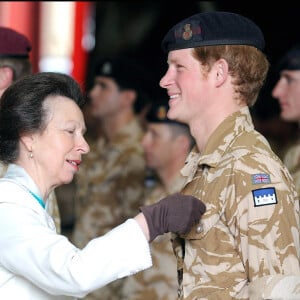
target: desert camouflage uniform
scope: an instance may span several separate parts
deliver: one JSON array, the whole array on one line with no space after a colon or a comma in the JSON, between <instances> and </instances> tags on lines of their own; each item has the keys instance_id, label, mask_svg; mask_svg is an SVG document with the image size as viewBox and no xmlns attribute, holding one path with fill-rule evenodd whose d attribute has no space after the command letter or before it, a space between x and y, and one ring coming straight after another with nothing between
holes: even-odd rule
<instances>
[{"instance_id":1,"label":"desert camouflage uniform","mask_svg":"<svg viewBox=\"0 0 300 300\"><path fill-rule=\"evenodd\" d=\"M61 221L58 203L57 204L57 199L54 191L49 196L46 203L46 209L49 214L50 215L51 215L54 221L56 228L57 233L61 233ZM3 177L6 172L8 166L1 163L0 164L0 178Z\"/></svg>"},{"instance_id":2,"label":"desert camouflage uniform","mask_svg":"<svg viewBox=\"0 0 300 300\"><path fill-rule=\"evenodd\" d=\"M143 132L136 118L119 131L113 140L109 143L102 137L94 144L90 145L90 152L84 158L76 179L77 190L75 202L79 206L77 210L77 218L72 238L75 245L81 248L85 246L91 239L104 234L127 219L136 215L143 200L145 169L145 161L141 143ZM120 290L124 279L114 282L88 295L85 299L99 299L120 300ZM120 251L122 251L122 245L120 245Z\"/></svg>"},{"instance_id":3,"label":"desert camouflage uniform","mask_svg":"<svg viewBox=\"0 0 300 300\"><path fill-rule=\"evenodd\" d=\"M223 299L300 299L299 242L299 200L290 174L282 163L272 151L264 137L254 130L252 121L248 107L244 107L223 121L209 139L201 157L194 149L189 156L188 162L182 170L182 174L187 177L187 184L183 190L183 194L191 194L199 198L206 204L207 210L202 219L186 236L174 236L173 246L177 256L178 278L180 285L178 292L180 299ZM284 297L292 292L294 297Z\"/></svg>"},{"instance_id":4,"label":"desert camouflage uniform","mask_svg":"<svg viewBox=\"0 0 300 300\"><path fill-rule=\"evenodd\" d=\"M153 264L151 268L126 278L123 288L122 300L172 300L176 299L178 286L176 264L176 259L172 248L170 232L161 236L158 236L150 245ZM184 183L185 178L179 175L171 184L167 190L158 182L155 187L150 190L146 196L145 204L153 204L167 195L180 191Z\"/></svg>"},{"instance_id":5,"label":"desert camouflage uniform","mask_svg":"<svg viewBox=\"0 0 300 300\"><path fill-rule=\"evenodd\" d=\"M298 143L292 146L287 150L283 160L284 164L286 165L292 176L299 196L300 194L300 141L299 139Z\"/></svg>"}]
</instances>

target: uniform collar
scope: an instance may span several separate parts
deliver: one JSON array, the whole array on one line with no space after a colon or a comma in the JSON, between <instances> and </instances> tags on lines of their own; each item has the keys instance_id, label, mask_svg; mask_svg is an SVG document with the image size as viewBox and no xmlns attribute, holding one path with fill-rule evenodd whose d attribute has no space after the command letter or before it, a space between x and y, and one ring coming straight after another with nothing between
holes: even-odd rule
<instances>
[{"instance_id":1,"label":"uniform collar","mask_svg":"<svg viewBox=\"0 0 300 300\"><path fill-rule=\"evenodd\" d=\"M228 149L232 144L236 137L246 131L252 131L254 128L249 108L246 106L229 116L222 122L219 125L209 138L207 143L204 148L203 152L200 154L196 145L194 147L188 156L185 165L181 170L181 174L189 178L192 178L196 172L199 165L207 165L213 167L217 165L221 158Z\"/></svg>"},{"instance_id":2,"label":"uniform collar","mask_svg":"<svg viewBox=\"0 0 300 300\"><path fill-rule=\"evenodd\" d=\"M214 167L220 160L220 159L230 146L237 136L238 136L245 132L254 130L254 128L248 105L239 110L229 116L222 122L219 125L209 138L207 143L205 146L200 158L198 162L200 164L204 164Z\"/></svg>"}]
</instances>

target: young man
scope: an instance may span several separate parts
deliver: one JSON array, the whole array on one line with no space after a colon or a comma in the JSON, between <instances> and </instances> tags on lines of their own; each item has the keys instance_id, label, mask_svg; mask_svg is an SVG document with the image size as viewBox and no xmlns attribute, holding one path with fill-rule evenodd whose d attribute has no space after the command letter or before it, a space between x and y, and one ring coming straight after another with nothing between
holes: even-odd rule
<instances>
[{"instance_id":1,"label":"young man","mask_svg":"<svg viewBox=\"0 0 300 300\"><path fill-rule=\"evenodd\" d=\"M288 50L278 63L277 70L279 77L272 91L272 96L278 100L281 110L280 116L283 121L296 123L298 127L298 133L290 147L286 150L283 161L289 170L294 180L298 194L300 196L300 141L299 137L300 111L300 45L298 44Z\"/></svg>"},{"instance_id":2,"label":"young man","mask_svg":"<svg viewBox=\"0 0 300 300\"><path fill-rule=\"evenodd\" d=\"M125 57L108 57L100 60L95 67L94 84L89 94L91 103L90 112L91 116L97 119L101 125L101 134L95 141L90 143L90 152L83 161L80 172L76 178L76 189L75 200L78 207L75 225L72 238L77 247L84 247L92 237L104 234L128 218L136 214L143 200L145 169L145 161L141 142L144 132L143 128L138 117L147 99L143 80L147 71L139 67L136 61ZM122 282L119 280L87 296L86 299L98 299L101 295L101 299L118 300Z\"/></svg>"},{"instance_id":3,"label":"young man","mask_svg":"<svg viewBox=\"0 0 300 300\"><path fill-rule=\"evenodd\" d=\"M23 77L24 76L32 73L32 65L29 58L29 54L32 48L31 44L27 37L19 32L13 29L6 27L0 27L0 97L8 87L15 81ZM59 209L55 193L53 191L48 198L47 205L47 210L54 220L58 234L61 230L61 221ZM7 169L7 166L1 163L0 164L0 177L4 177L3 176Z\"/></svg>"},{"instance_id":4,"label":"young man","mask_svg":"<svg viewBox=\"0 0 300 300\"><path fill-rule=\"evenodd\" d=\"M249 109L255 103L266 76L269 64L263 52L264 38L260 28L249 19L235 13L214 11L194 15L181 21L169 30L162 42L162 47L168 54L168 68L159 85L166 89L170 99L168 117L173 120L188 123L192 134L196 141L196 147L192 151L182 172L187 182L181 193L195 195L206 204L207 210L199 224L189 234L174 236L173 247L177 258L179 289L179 299L300 299L300 290L295 288L300 279L299 260L299 200L290 173L274 153L266 139L254 129Z\"/></svg>"},{"instance_id":5,"label":"young man","mask_svg":"<svg viewBox=\"0 0 300 300\"><path fill-rule=\"evenodd\" d=\"M147 125L147 129L142 141L142 145L145 153L146 165L156 176L155 184L148 187L145 198L145 204L151 204L155 203L161 198L167 195L180 191L184 183L184 177L180 175L180 170L184 165L186 159L191 149L194 145L194 140L190 134L188 126L167 118L167 112L169 108L167 101L167 95L165 94L159 97L159 101L152 104L150 109L146 116ZM136 300L174 300L177 295L176 261L174 255L171 242L171 236L167 234L155 239L151 245L151 250L153 262L153 267L138 274L126 278L123 288L123 293L121 299Z\"/></svg>"}]
</instances>

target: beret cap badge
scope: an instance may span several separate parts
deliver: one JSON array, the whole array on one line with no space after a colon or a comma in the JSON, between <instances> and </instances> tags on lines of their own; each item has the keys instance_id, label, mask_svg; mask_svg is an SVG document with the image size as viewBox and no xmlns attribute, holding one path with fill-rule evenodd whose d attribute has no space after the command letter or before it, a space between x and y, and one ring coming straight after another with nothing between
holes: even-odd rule
<instances>
[{"instance_id":1,"label":"beret cap badge","mask_svg":"<svg viewBox=\"0 0 300 300\"><path fill-rule=\"evenodd\" d=\"M110 62L105 62L102 67L102 72L103 74L107 74L108 75L112 73L112 67Z\"/></svg>"},{"instance_id":2,"label":"beret cap badge","mask_svg":"<svg viewBox=\"0 0 300 300\"><path fill-rule=\"evenodd\" d=\"M158 109L157 113L157 117L159 120L163 120L166 119L167 115L167 112L166 107L162 106L161 105Z\"/></svg>"},{"instance_id":3,"label":"beret cap badge","mask_svg":"<svg viewBox=\"0 0 300 300\"><path fill-rule=\"evenodd\" d=\"M191 28L191 24L185 24L184 27L184 31L182 35L182 37L184 40L188 40L192 38L193 33Z\"/></svg>"},{"instance_id":4,"label":"beret cap badge","mask_svg":"<svg viewBox=\"0 0 300 300\"><path fill-rule=\"evenodd\" d=\"M169 98L167 94L163 93L157 95L159 100L160 101L153 101L151 105L149 110L146 115L146 120L151 123L156 123L178 125L182 125L187 126L187 125L177 121L169 119L167 115L169 108L170 108L168 102L169 102Z\"/></svg>"}]
</instances>

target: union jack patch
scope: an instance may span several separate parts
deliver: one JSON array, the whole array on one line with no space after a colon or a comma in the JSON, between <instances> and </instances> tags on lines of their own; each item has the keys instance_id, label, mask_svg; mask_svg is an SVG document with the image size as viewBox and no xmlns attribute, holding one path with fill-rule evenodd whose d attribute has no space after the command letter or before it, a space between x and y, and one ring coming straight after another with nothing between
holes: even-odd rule
<instances>
[{"instance_id":1,"label":"union jack patch","mask_svg":"<svg viewBox=\"0 0 300 300\"><path fill-rule=\"evenodd\" d=\"M252 184L267 184L271 183L270 176L269 174L265 174L261 173L262 174L255 174L251 175L252 180Z\"/></svg>"}]
</instances>

